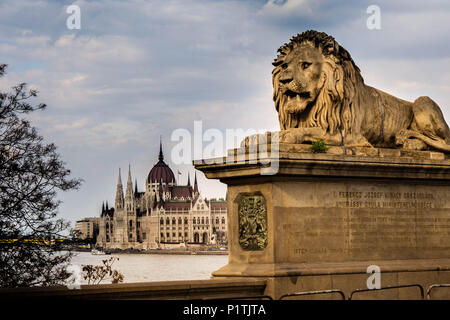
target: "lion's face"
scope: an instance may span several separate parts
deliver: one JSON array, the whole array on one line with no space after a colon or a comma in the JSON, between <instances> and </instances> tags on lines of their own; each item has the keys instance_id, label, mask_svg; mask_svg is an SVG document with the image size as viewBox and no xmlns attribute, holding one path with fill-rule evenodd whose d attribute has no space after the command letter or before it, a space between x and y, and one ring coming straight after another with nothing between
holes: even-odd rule
<instances>
[{"instance_id":1,"label":"lion's face","mask_svg":"<svg viewBox=\"0 0 450 320\"><path fill-rule=\"evenodd\" d=\"M320 49L314 47L308 43L304 43L289 52L281 65L281 70L278 77L275 81L278 81L278 92L281 96L280 103L284 105L285 111L291 114L299 114L303 112L309 104L315 101L324 84L324 78L322 75L322 69L324 61L323 56Z\"/></svg>"}]
</instances>

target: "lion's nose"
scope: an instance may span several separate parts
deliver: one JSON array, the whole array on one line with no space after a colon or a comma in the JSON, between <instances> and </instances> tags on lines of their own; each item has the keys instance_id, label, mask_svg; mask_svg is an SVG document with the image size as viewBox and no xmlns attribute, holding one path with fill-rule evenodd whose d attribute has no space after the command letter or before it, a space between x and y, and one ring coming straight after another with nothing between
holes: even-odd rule
<instances>
[{"instance_id":1,"label":"lion's nose","mask_svg":"<svg viewBox=\"0 0 450 320\"><path fill-rule=\"evenodd\" d=\"M288 73L282 73L279 78L279 81L283 84L285 84L291 82L293 79L292 75Z\"/></svg>"},{"instance_id":2,"label":"lion's nose","mask_svg":"<svg viewBox=\"0 0 450 320\"><path fill-rule=\"evenodd\" d=\"M294 79L291 77L280 77L279 81L283 84L286 84L292 81Z\"/></svg>"}]
</instances>

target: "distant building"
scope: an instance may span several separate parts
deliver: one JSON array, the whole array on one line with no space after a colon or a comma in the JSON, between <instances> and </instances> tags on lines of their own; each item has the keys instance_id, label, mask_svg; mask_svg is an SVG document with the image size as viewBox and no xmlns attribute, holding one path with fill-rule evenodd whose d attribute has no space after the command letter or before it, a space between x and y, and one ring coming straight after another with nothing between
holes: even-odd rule
<instances>
[{"instance_id":1,"label":"distant building","mask_svg":"<svg viewBox=\"0 0 450 320\"><path fill-rule=\"evenodd\" d=\"M227 242L227 208L225 199L213 199L207 200L200 195L196 175L192 187L189 176L186 185L177 185L174 174L164 160L161 143L158 161L149 172L145 185L145 191L139 192L136 181L133 189L131 171L129 167L125 195L123 191L120 168L119 173L114 208L109 208L108 204L102 206L102 210L99 222L99 234L97 238L97 245L106 248L118 248L122 249L131 248L140 249L159 248L161 244L186 243L222 244Z\"/></svg>"},{"instance_id":2,"label":"distant building","mask_svg":"<svg viewBox=\"0 0 450 320\"><path fill-rule=\"evenodd\" d=\"M77 238L82 240L91 239L95 240L97 238L98 232L99 222L100 218L84 218L84 219L77 221L76 221L74 230L75 230L77 234Z\"/></svg>"}]
</instances>

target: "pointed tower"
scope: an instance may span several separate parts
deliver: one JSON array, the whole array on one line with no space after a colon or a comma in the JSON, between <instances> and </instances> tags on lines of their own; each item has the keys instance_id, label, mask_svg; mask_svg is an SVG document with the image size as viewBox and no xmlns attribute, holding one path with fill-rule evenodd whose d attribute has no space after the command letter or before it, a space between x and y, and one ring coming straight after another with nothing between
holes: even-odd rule
<instances>
[{"instance_id":1,"label":"pointed tower","mask_svg":"<svg viewBox=\"0 0 450 320\"><path fill-rule=\"evenodd\" d=\"M197 181L196 172L195 173L194 188L194 195L197 195L199 193Z\"/></svg>"},{"instance_id":2,"label":"pointed tower","mask_svg":"<svg viewBox=\"0 0 450 320\"><path fill-rule=\"evenodd\" d=\"M191 186L190 181L190 175L188 171L188 175L187 186Z\"/></svg>"},{"instance_id":3,"label":"pointed tower","mask_svg":"<svg viewBox=\"0 0 450 320\"><path fill-rule=\"evenodd\" d=\"M119 211L123 209L124 207L124 199L123 188L121 180L121 172L119 167L119 173L117 187L116 191L115 206L116 210Z\"/></svg>"},{"instance_id":4,"label":"pointed tower","mask_svg":"<svg viewBox=\"0 0 450 320\"><path fill-rule=\"evenodd\" d=\"M127 215L133 215L134 211L134 200L133 187L131 175L131 166L129 165L128 175L127 182L125 197L125 206L127 213Z\"/></svg>"},{"instance_id":5,"label":"pointed tower","mask_svg":"<svg viewBox=\"0 0 450 320\"><path fill-rule=\"evenodd\" d=\"M133 190L133 185L131 175L131 167L129 164L126 192L125 197L126 219L126 237L128 242L132 242L136 241L136 215Z\"/></svg>"},{"instance_id":6,"label":"pointed tower","mask_svg":"<svg viewBox=\"0 0 450 320\"><path fill-rule=\"evenodd\" d=\"M106 205L105 210L108 211L109 210L108 201L106 201Z\"/></svg>"},{"instance_id":7,"label":"pointed tower","mask_svg":"<svg viewBox=\"0 0 450 320\"><path fill-rule=\"evenodd\" d=\"M129 164L129 167L127 183L125 199L127 201L132 201L133 199L133 188L131 174L131 168Z\"/></svg>"},{"instance_id":8,"label":"pointed tower","mask_svg":"<svg viewBox=\"0 0 450 320\"><path fill-rule=\"evenodd\" d=\"M162 139L160 135L160 149L159 153L158 160L162 162L164 161L164 158L162 148Z\"/></svg>"},{"instance_id":9,"label":"pointed tower","mask_svg":"<svg viewBox=\"0 0 450 320\"><path fill-rule=\"evenodd\" d=\"M103 201L102 204L101 216L103 216L105 212L105 204Z\"/></svg>"},{"instance_id":10,"label":"pointed tower","mask_svg":"<svg viewBox=\"0 0 450 320\"><path fill-rule=\"evenodd\" d=\"M134 190L135 196L138 192L137 179L135 179L135 192Z\"/></svg>"}]
</instances>

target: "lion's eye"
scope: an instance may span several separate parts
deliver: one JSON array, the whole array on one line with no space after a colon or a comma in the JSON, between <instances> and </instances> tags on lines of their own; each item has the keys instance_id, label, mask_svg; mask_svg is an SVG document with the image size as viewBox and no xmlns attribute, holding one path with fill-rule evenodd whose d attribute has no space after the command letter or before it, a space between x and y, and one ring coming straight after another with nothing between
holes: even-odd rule
<instances>
[{"instance_id":1,"label":"lion's eye","mask_svg":"<svg viewBox=\"0 0 450 320\"><path fill-rule=\"evenodd\" d=\"M302 69L307 69L312 63L307 62L303 62L301 65Z\"/></svg>"},{"instance_id":2,"label":"lion's eye","mask_svg":"<svg viewBox=\"0 0 450 320\"><path fill-rule=\"evenodd\" d=\"M287 69L288 65L285 63L284 62L281 66L282 69Z\"/></svg>"}]
</instances>

